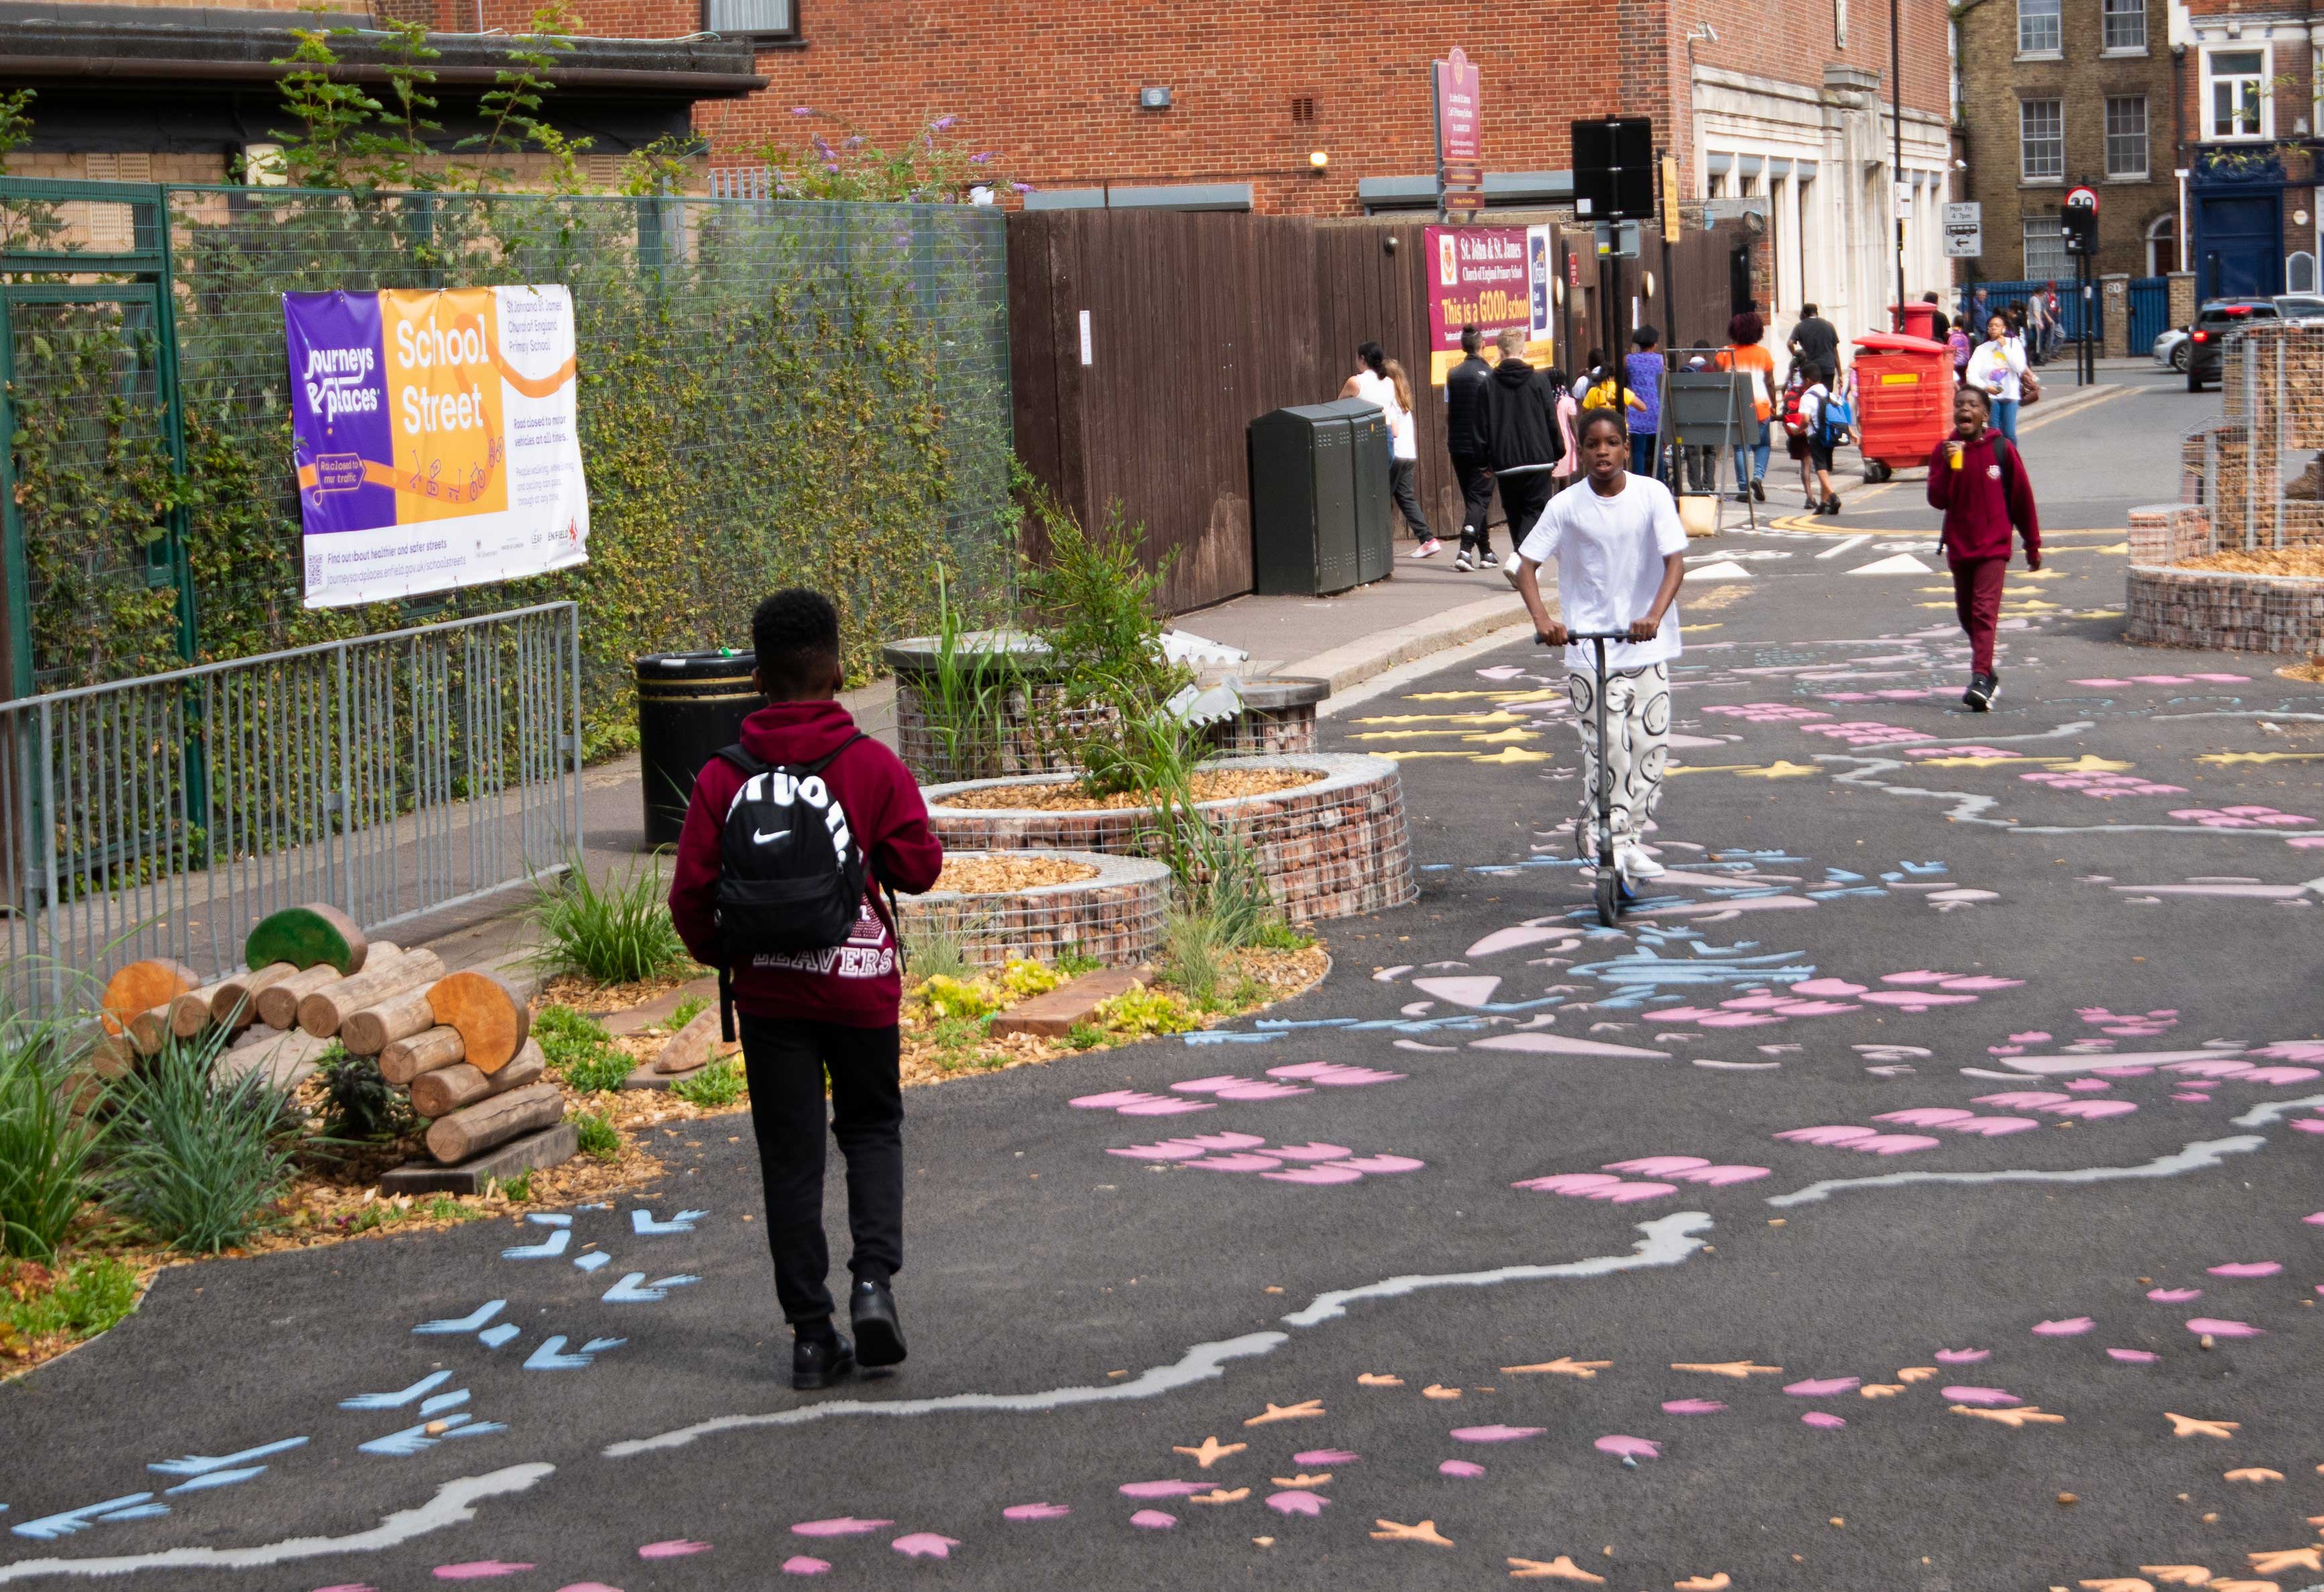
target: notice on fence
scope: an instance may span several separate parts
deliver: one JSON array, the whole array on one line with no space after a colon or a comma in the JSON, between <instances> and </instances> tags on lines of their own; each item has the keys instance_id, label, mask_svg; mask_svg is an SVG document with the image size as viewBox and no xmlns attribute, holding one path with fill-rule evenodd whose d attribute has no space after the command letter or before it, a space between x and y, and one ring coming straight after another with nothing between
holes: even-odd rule
<instances>
[{"instance_id":1,"label":"notice on fence","mask_svg":"<svg viewBox=\"0 0 2324 1592\"><path fill-rule=\"evenodd\" d=\"M1431 382L1443 386L1448 372L1463 358L1460 345L1462 327L1474 325L1484 333L1488 363L1497 358L1490 346L1493 337L1505 327L1524 328L1527 334L1526 361L1541 368L1551 361L1551 278L1554 273L1548 227L1429 226L1425 231L1431 343Z\"/></svg>"},{"instance_id":2,"label":"notice on fence","mask_svg":"<svg viewBox=\"0 0 2324 1592\"><path fill-rule=\"evenodd\" d=\"M586 562L588 505L576 428L576 358L573 304L565 286L283 294L308 609L368 603L534 575Z\"/></svg>"}]
</instances>

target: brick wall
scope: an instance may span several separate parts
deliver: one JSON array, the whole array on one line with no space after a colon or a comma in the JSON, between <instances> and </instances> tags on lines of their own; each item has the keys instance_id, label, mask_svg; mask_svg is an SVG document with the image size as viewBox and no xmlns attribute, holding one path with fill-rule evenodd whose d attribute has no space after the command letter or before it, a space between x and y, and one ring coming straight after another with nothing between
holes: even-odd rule
<instances>
[{"instance_id":1,"label":"brick wall","mask_svg":"<svg viewBox=\"0 0 2324 1592\"><path fill-rule=\"evenodd\" d=\"M1985 254L1973 262L1978 276L2013 281L2025 275L2023 222L2028 213L2055 213L2067 186L2087 179L2100 192L2099 251L2092 262L2093 273L2146 274L2145 229L2158 217L2176 211L2174 106L2168 0L2148 0L2146 55L2103 57L2102 0L2061 0L2062 60L2018 60L2018 7L2009 0L1991 0L1963 9L1960 19L1967 172L1959 191L1983 207ZM2019 103L2031 96L2062 101L2065 175L2061 181L2028 183L2022 179ZM2112 180L2106 176L2106 100L2110 97L2146 98L2149 181Z\"/></svg>"},{"instance_id":2,"label":"brick wall","mask_svg":"<svg viewBox=\"0 0 2324 1592\"><path fill-rule=\"evenodd\" d=\"M699 106L696 118L720 163L746 163L760 141L804 142L790 107L807 105L848 120L877 143L900 141L940 114L962 118L954 136L996 152L1012 174L1044 187L1248 181L1261 208L1317 215L1355 211L1358 179L1433 170L1428 63L1458 41L1482 69L1486 161L1495 171L1567 168L1570 119L1617 110L1655 116L1659 139L1686 153L1684 34L1700 20L1713 19L1721 42L1696 47L1698 63L1815 84L1830 59L1884 70L1887 53L1886 7L1855 6L1847 52L1832 48L1829 5L1718 7L1693 0L1620 0L1610 9L1566 1L1497 10L1434 0L1354 11L1310 4L1242 8L1190 26L1185 14L1119 3L1039 8L994 0L862 0L848 8L804 0L802 43L760 53L771 88L747 100ZM1945 12L1936 0L1906 0L1907 104L1941 115L1946 104ZM1166 112L1139 111L1135 97L1143 86L1170 87L1176 103ZM1296 100L1313 100L1314 122L1294 121ZM1314 173L1308 155L1326 152L1329 168Z\"/></svg>"}]
</instances>

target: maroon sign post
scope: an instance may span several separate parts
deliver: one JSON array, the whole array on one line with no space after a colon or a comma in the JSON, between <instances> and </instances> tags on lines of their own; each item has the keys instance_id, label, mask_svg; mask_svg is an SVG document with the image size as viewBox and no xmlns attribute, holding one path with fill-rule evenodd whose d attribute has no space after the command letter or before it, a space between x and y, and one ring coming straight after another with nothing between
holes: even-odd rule
<instances>
[{"instance_id":1,"label":"maroon sign post","mask_svg":"<svg viewBox=\"0 0 2324 1592\"><path fill-rule=\"evenodd\" d=\"M1439 216L1442 221L1457 209L1471 216L1482 207L1481 117L1480 70L1456 45L1446 59L1433 62L1432 81L1434 127L1437 151Z\"/></svg>"}]
</instances>

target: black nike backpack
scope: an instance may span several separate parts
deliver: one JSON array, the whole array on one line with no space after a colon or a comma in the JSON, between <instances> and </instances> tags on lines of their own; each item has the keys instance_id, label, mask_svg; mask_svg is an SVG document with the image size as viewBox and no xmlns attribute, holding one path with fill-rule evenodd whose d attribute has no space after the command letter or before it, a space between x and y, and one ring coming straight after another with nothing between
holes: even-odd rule
<instances>
[{"instance_id":1,"label":"black nike backpack","mask_svg":"<svg viewBox=\"0 0 2324 1592\"><path fill-rule=\"evenodd\" d=\"M712 901L721 952L722 1034L732 1041L732 969L761 953L813 952L841 947L856 928L865 895L867 860L848 824L844 809L821 777L830 763L862 735L860 732L826 756L811 763L770 765L736 744L715 754L746 776L724 818L720 842L721 866Z\"/></svg>"}]
</instances>

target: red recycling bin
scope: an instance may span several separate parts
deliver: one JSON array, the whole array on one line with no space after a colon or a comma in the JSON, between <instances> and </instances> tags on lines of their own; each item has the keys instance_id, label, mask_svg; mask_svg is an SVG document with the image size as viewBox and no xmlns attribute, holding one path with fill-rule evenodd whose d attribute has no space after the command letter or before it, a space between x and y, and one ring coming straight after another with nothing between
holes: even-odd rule
<instances>
[{"instance_id":1,"label":"red recycling bin","mask_svg":"<svg viewBox=\"0 0 2324 1592\"><path fill-rule=\"evenodd\" d=\"M1940 312L1940 306L1925 302L1913 302L1903 307L1902 335L1926 339L1932 338L1935 318ZM1892 322L1895 320L1897 307L1891 305L1887 311Z\"/></svg>"},{"instance_id":2,"label":"red recycling bin","mask_svg":"<svg viewBox=\"0 0 2324 1592\"><path fill-rule=\"evenodd\" d=\"M1876 332L1856 338L1857 430L1868 483L1887 480L1895 468L1924 465L1935 445L1951 433L1954 378L1950 347L1929 338Z\"/></svg>"}]
</instances>

